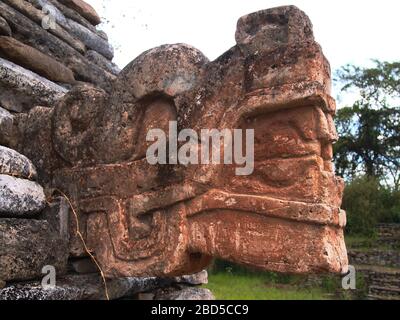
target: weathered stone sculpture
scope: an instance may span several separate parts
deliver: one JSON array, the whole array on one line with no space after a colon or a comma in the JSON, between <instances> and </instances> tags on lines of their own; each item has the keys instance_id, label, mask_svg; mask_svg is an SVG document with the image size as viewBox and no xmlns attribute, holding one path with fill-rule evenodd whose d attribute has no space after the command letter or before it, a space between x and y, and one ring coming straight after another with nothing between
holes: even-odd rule
<instances>
[{"instance_id":1,"label":"weathered stone sculpture","mask_svg":"<svg viewBox=\"0 0 400 320\"><path fill-rule=\"evenodd\" d=\"M95 255L107 277L132 276L158 276L187 274L202 270L213 256L268 270L295 273L326 272L346 272L347 258L342 229L345 225L345 213L340 210L343 182L335 176L332 166L332 143L337 139L332 117L335 112L335 102L330 96L330 67L319 45L314 41L311 24L307 16L296 7L288 6L261 11L243 17L239 20L236 35L237 45L211 63L200 51L186 45L165 45L145 52L131 63L117 76L109 93L94 87L76 86L53 108L34 108L29 114L16 116L15 129L21 138L8 143L31 159L37 167L39 179L48 189L55 188L67 194L77 210L82 233L89 248ZM153 128L168 130L168 122L178 121L178 129L255 129L254 173L248 176L236 176L234 165L150 165L146 159L146 133ZM77 239L72 248L75 255L84 254Z\"/></svg>"}]
</instances>

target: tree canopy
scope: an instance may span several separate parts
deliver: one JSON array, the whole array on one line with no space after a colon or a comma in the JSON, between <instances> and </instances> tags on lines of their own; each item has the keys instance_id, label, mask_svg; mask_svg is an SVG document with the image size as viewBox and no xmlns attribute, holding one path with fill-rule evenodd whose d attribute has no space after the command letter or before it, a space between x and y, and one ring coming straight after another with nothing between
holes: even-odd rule
<instances>
[{"instance_id":1,"label":"tree canopy","mask_svg":"<svg viewBox=\"0 0 400 320\"><path fill-rule=\"evenodd\" d=\"M339 108L336 119L336 124L340 138L335 145L335 166L338 174L349 180L355 177L364 175L376 178L398 191L400 187L400 62L386 62L374 61L374 66L370 68L363 68L352 65L347 65L338 71L336 80L342 86L341 90L355 97L352 105Z\"/></svg>"}]
</instances>

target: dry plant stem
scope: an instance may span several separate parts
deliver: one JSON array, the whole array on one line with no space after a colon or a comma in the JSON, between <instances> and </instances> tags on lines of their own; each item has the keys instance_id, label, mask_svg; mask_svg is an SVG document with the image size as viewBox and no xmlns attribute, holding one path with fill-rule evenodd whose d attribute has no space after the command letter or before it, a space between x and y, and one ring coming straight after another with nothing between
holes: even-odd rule
<instances>
[{"instance_id":1,"label":"dry plant stem","mask_svg":"<svg viewBox=\"0 0 400 320\"><path fill-rule=\"evenodd\" d=\"M104 273L99 264L94 256L90 251L87 246L83 236L81 232L80 231L79 220L76 212L72 203L66 194L61 191L62 190L56 189L54 189L58 192L66 199L74 215L75 220L76 224L77 234L81 240L83 245L86 252L90 257L93 261L99 270L101 275L105 290L105 295L107 300L110 300L108 292L108 289L106 279L104 275Z\"/></svg>"}]
</instances>

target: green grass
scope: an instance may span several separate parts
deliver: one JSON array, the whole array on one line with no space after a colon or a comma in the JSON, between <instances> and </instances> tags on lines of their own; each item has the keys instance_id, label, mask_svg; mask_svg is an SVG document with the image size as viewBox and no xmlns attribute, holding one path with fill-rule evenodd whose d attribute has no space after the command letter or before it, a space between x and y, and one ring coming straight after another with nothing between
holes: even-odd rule
<instances>
[{"instance_id":1,"label":"green grass","mask_svg":"<svg viewBox=\"0 0 400 320\"><path fill-rule=\"evenodd\" d=\"M265 272L246 268L242 266L218 259L215 259L209 270L209 283L205 287L211 290L217 299L222 300L234 300L238 299L242 300L322 300L333 299L342 300L365 299L367 292L367 287L363 273L357 273L357 290L344 290L342 287L342 278L338 275L331 275L327 274L316 277L282 274L271 272ZM346 247L366 251L377 248L376 239L373 237L357 236L346 236Z\"/></svg>"},{"instance_id":2,"label":"green grass","mask_svg":"<svg viewBox=\"0 0 400 320\"><path fill-rule=\"evenodd\" d=\"M299 276L280 274L272 272L263 272L249 269L222 260L216 259L209 270L209 282L205 287L211 290L218 300L234 300L238 299L242 300L315 300L338 299L342 300L357 299L364 299L367 291L365 280L362 274L357 274L357 290L353 291L346 291L341 288L341 276L329 275L321 276L318 282L310 282L306 281L307 276ZM370 237L353 235L346 235L345 240L347 248L368 251L376 248L383 249L387 249L384 245L377 246L375 235Z\"/></svg>"},{"instance_id":3,"label":"green grass","mask_svg":"<svg viewBox=\"0 0 400 320\"><path fill-rule=\"evenodd\" d=\"M348 248L359 249L369 249L375 246L376 246L376 238L374 237L369 237L353 235L346 235L345 237L345 241L346 245Z\"/></svg>"},{"instance_id":4,"label":"green grass","mask_svg":"<svg viewBox=\"0 0 400 320\"><path fill-rule=\"evenodd\" d=\"M347 249L355 249L359 251L362 251L367 252L373 249L386 250L390 250L399 251L400 249L399 247L381 244L378 244L376 240L377 240L376 237L369 237L353 235L348 235L346 236L345 237L345 241Z\"/></svg>"},{"instance_id":5,"label":"green grass","mask_svg":"<svg viewBox=\"0 0 400 320\"><path fill-rule=\"evenodd\" d=\"M260 274L254 274L250 273L246 274L236 274L228 272L219 272L214 274L212 272L209 276L209 284L204 286L211 290L218 300L233 300L237 299L250 300L323 300L328 299L328 295L321 289L315 288L302 288L292 284L275 283L270 273ZM286 282L294 282L293 278Z\"/></svg>"}]
</instances>

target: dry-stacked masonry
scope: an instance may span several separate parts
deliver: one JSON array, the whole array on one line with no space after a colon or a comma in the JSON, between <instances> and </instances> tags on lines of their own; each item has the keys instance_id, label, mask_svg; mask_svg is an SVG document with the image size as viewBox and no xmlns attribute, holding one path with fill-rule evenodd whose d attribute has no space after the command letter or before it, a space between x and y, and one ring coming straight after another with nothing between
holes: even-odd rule
<instances>
[{"instance_id":1,"label":"dry-stacked masonry","mask_svg":"<svg viewBox=\"0 0 400 320\"><path fill-rule=\"evenodd\" d=\"M37 105L53 107L56 100L66 92L65 88L70 88L80 82L90 83L107 90L120 70L110 61L113 57L113 50L104 33L96 29L95 25L100 24L100 19L95 11L83 1L57 0L1 0L0 8L0 106L14 112L24 112Z\"/></svg>"}]
</instances>

